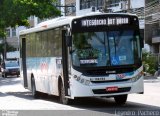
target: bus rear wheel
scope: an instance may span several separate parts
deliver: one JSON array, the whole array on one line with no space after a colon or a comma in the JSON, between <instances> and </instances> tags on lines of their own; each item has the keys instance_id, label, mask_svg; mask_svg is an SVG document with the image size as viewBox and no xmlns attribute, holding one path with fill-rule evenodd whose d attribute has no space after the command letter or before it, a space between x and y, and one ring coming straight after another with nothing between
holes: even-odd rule
<instances>
[{"instance_id":1,"label":"bus rear wheel","mask_svg":"<svg viewBox=\"0 0 160 116\"><path fill-rule=\"evenodd\" d=\"M60 95L60 103L65 104L65 105L69 104L69 99L65 97L65 91L62 81L60 84L59 94L60 92L59 97Z\"/></svg>"},{"instance_id":2,"label":"bus rear wheel","mask_svg":"<svg viewBox=\"0 0 160 116\"><path fill-rule=\"evenodd\" d=\"M126 103L127 99L127 95L128 97L127 93L126 95L119 95L114 97L114 99L116 103L116 104L120 105L124 105Z\"/></svg>"},{"instance_id":3,"label":"bus rear wheel","mask_svg":"<svg viewBox=\"0 0 160 116\"><path fill-rule=\"evenodd\" d=\"M32 76L31 81L31 91L34 98L39 98L39 93L36 89L35 82L35 80Z\"/></svg>"}]
</instances>

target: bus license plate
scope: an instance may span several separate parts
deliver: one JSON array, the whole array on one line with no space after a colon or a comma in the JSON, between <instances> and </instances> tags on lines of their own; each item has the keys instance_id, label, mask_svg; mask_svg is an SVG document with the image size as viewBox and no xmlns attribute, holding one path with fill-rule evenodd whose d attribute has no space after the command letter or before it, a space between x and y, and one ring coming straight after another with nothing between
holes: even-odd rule
<instances>
[{"instance_id":1,"label":"bus license plate","mask_svg":"<svg viewBox=\"0 0 160 116\"><path fill-rule=\"evenodd\" d=\"M110 92L114 91L118 91L118 87L114 86L115 87L108 87L107 86L106 91Z\"/></svg>"}]
</instances>

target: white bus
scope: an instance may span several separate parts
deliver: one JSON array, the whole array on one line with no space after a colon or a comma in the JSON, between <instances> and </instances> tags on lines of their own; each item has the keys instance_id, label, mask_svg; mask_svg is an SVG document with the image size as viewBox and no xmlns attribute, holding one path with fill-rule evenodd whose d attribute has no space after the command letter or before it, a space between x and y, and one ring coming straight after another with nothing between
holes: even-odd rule
<instances>
[{"instance_id":1,"label":"white bus","mask_svg":"<svg viewBox=\"0 0 160 116\"><path fill-rule=\"evenodd\" d=\"M64 104L68 104L70 100L75 98L82 97L114 97L116 104L124 104L127 99L127 95L133 93L137 93L142 94L144 90L143 85L143 78L142 55L143 40L140 36L139 23L138 19L135 15L127 14L116 14L112 13L108 14L104 13L93 13L95 14L84 15L86 16L64 17L55 19L43 22L37 26L33 28L25 30L20 32L20 41L21 55L20 59L21 63L21 76L23 80L24 87L32 91L32 93L35 98L38 97L40 92L46 93L51 95L60 96L60 101Z\"/></svg>"}]
</instances>

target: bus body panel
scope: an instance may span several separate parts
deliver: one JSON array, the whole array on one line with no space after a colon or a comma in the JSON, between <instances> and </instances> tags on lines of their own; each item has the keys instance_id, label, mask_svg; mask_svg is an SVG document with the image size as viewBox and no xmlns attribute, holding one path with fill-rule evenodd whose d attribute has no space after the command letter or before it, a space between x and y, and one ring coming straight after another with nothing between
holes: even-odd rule
<instances>
[{"instance_id":1,"label":"bus body panel","mask_svg":"<svg viewBox=\"0 0 160 116\"><path fill-rule=\"evenodd\" d=\"M58 78L61 74L62 69L61 66L61 58L57 57L53 57L51 58L47 57L45 58L27 58L27 68L28 68L27 72L28 88L30 91L31 89L31 75L33 75L35 80L36 86L37 91L39 91L50 94L54 95L58 95Z\"/></svg>"}]
</instances>

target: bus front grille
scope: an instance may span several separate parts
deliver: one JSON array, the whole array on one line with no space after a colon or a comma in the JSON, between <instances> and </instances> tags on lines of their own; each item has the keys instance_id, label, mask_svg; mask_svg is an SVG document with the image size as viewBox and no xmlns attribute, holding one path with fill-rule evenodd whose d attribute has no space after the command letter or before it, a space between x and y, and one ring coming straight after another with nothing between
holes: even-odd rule
<instances>
[{"instance_id":1,"label":"bus front grille","mask_svg":"<svg viewBox=\"0 0 160 116\"><path fill-rule=\"evenodd\" d=\"M81 72L84 74L82 75L89 76L93 76L104 75L105 76L111 74L119 74L128 72L132 72L135 70L132 68L123 68L125 69L118 68L120 69L110 70L103 70L105 69L99 70L90 70ZM107 73L108 72L110 73Z\"/></svg>"},{"instance_id":2,"label":"bus front grille","mask_svg":"<svg viewBox=\"0 0 160 116\"><path fill-rule=\"evenodd\" d=\"M93 83L106 83L119 82L130 82L130 79L121 79L119 80L112 80L100 81L90 81Z\"/></svg>"}]
</instances>

